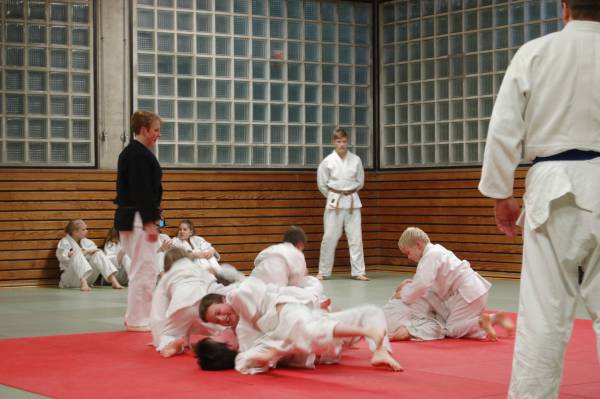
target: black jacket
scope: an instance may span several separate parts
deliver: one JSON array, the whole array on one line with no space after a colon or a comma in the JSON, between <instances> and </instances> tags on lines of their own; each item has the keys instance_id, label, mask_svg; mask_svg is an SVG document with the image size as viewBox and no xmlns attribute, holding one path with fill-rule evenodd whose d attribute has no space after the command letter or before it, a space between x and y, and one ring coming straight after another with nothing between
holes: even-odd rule
<instances>
[{"instance_id":1,"label":"black jacket","mask_svg":"<svg viewBox=\"0 0 600 399\"><path fill-rule=\"evenodd\" d=\"M131 140L129 144L121 153L118 160L118 168L116 185L117 195L114 202L118 207L115 213L114 226L118 231L132 231L135 212L139 212L143 222L156 221L160 218L160 205L162 197L162 187L161 183L162 171L156 156L146 147L136 140Z\"/></svg>"}]
</instances>

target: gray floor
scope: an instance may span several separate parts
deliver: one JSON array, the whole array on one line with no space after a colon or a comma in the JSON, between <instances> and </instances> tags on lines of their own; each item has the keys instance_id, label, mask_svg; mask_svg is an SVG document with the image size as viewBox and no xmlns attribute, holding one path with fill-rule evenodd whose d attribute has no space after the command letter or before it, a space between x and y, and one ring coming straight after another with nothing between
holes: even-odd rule
<instances>
[{"instance_id":1,"label":"gray floor","mask_svg":"<svg viewBox=\"0 0 600 399\"><path fill-rule=\"evenodd\" d=\"M64 334L112 331L123 329L123 316L125 311L127 290L114 290L108 287L98 287L88 294L73 289L39 288L12 288L0 289L0 338L58 335ZM353 281L349 276L335 275L332 279L324 281L325 292L333 299L334 307L340 309L365 303L382 304L388 299L397 283L410 275L390 272L369 273L370 282ZM488 309L500 309L513 312L517 311L518 295L518 281L514 280L490 279L493 285L488 304ZM4 399L41 398L43 397L0 385L0 397ZM577 310L577 317L589 319L587 312L580 304Z\"/></svg>"}]
</instances>

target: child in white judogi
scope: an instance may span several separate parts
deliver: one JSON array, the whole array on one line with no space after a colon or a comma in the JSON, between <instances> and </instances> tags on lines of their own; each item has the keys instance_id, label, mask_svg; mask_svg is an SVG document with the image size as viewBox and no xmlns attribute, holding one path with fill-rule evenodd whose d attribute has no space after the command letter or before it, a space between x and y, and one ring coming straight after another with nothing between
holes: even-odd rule
<instances>
[{"instance_id":1,"label":"child in white judogi","mask_svg":"<svg viewBox=\"0 0 600 399\"><path fill-rule=\"evenodd\" d=\"M87 234L87 226L83 220L78 219L69 222L65 229L66 235L59 241L56 252L56 256L59 261L59 267L62 272L59 284L59 288L75 288L79 287L81 291L90 291L93 284L101 273L105 280L110 282L113 288L118 289L124 288L119 283L116 278L117 269L108 258L96 245L93 241L86 238Z\"/></svg>"},{"instance_id":2,"label":"child in white judogi","mask_svg":"<svg viewBox=\"0 0 600 399\"><path fill-rule=\"evenodd\" d=\"M209 295L202 300L200 306L200 316L205 321L236 328L240 352L236 358L236 369L242 373L253 374L267 371L281 360L291 355L305 355L300 362L293 365L303 367L314 367L315 354L339 356L342 344L341 339L362 336L366 337L373 352L371 363L375 366L387 366L396 371L401 371L401 366L391 355L391 349L387 338L385 320L382 310L373 306L367 306L336 313L324 312L318 308L318 295L310 288L286 287L277 287L265 284L257 278L249 277L225 297L221 295Z\"/></svg>"},{"instance_id":3,"label":"child in white judogi","mask_svg":"<svg viewBox=\"0 0 600 399\"><path fill-rule=\"evenodd\" d=\"M131 264L131 260L122 247L119 237L118 231L114 228L109 229L107 236L104 243L103 250L105 254L111 262L117 269L116 279L122 285L127 285L130 268Z\"/></svg>"},{"instance_id":4,"label":"child in white judogi","mask_svg":"<svg viewBox=\"0 0 600 399\"><path fill-rule=\"evenodd\" d=\"M496 333L494 325L500 324L511 334L514 328L513 322L502 311L492 315L482 314L487 304L488 294L491 284L471 268L469 262L459 259L450 251L438 244L431 244L430 239L424 231L415 227L409 227L403 233L399 240L398 245L401 251L411 260L418 263L416 272L412 280L404 280L398 288L401 299L405 304L410 305L427 294L429 290L443 301L448 310L446 321L445 335L454 338L496 339Z\"/></svg>"},{"instance_id":5,"label":"child in white judogi","mask_svg":"<svg viewBox=\"0 0 600 399\"><path fill-rule=\"evenodd\" d=\"M215 275L202 268L197 267L189 257L188 253L180 248L173 248L165 254L165 273L158 284L153 295L151 311L150 324L154 345L163 357L169 357L182 352L189 343L189 335L194 334L210 335L223 329L216 325L202 322L198 314L198 305L201 298L209 293L226 293L235 287L235 283L227 286L218 283ZM241 273L235 272L233 279L243 279ZM231 273L227 276L231 279ZM224 270L228 269L226 264Z\"/></svg>"},{"instance_id":6,"label":"child in white judogi","mask_svg":"<svg viewBox=\"0 0 600 399\"><path fill-rule=\"evenodd\" d=\"M317 278L307 275L306 261L303 252L306 241L306 236L302 228L295 226L290 226L285 232L281 243L270 246L259 253L254 262L254 268L249 276L258 278L267 284L273 284L280 287L288 286L307 287L313 287L318 290L322 295L323 289L322 284ZM321 296L321 301L327 300L325 296Z\"/></svg>"},{"instance_id":7,"label":"child in white judogi","mask_svg":"<svg viewBox=\"0 0 600 399\"><path fill-rule=\"evenodd\" d=\"M364 185L364 170L360 157L348 151L348 136L345 130L337 128L333 135L333 143L336 149L320 163L317 172L317 179L318 189L326 199L325 209L323 218L324 226L324 232L320 248L319 271L317 278L321 279L331 277L336 247L343 231L346 235L350 254L351 274L353 278L362 281L369 281L366 276L363 249L361 221L361 211L362 205L358 193Z\"/></svg>"},{"instance_id":8,"label":"child in white judogi","mask_svg":"<svg viewBox=\"0 0 600 399\"><path fill-rule=\"evenodd\" d=\"M172 239L173 246L181 248L189 252L194 262L200 266L207 269L213 273L217 273L220 269L218 259L221 257L212 245L202 237L196 235L195 229L193 224L190 220L186 219L180 222L177 236Z\"/></svg>"}]
</instances>

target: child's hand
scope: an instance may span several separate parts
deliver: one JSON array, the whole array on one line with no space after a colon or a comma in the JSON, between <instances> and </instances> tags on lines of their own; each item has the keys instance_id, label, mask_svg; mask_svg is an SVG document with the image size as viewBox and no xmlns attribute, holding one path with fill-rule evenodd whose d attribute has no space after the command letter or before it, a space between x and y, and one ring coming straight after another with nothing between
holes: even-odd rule
<instances>
[{"instance_id":1,"label":"child's hand","mask_svg":"<svg viewBox=\"0 0 600 399\"><path fill-rule=\"evenodd\" d=\"M71 249L69 249L68 256L69 257L75 256L74 255L74 251L71 247Z\"/></svg>"},{"instance_id":2,"label":"child's hand","mask_svg":"<svg viewBox=\"0 0 600 399\"><path fill-rule=\"evenodd\" d=\"M412 280L411 279L407 279L403 281L399 284L399 286L395 289L394 293L393 298L397 299L401 299L401 292L404 286L412 282Z\"/></svg>"},{"instance_id":3,"label":"child's hand","mask_svg":"<svg viewBox=\"0 0 600 399\"><path fill-rule=\"evenodd\" d=\"M169 239L162 243L159 250L162 252L166 252L172 248L173 248L173 242Z\"/></svg>"}]
</instances>

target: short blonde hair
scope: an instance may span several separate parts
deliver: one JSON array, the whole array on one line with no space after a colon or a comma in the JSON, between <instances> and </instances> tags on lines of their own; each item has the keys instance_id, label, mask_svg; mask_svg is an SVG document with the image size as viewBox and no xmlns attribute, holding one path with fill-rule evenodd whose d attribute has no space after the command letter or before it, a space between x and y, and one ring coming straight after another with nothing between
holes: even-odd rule
<instances>
[{"instance_id":1,"label":"short blonde hair","mask_svg":"<svg viewBox=\"0 0 600 399\"><path fill-rule=\"evenodd\" d=\"M416 243L420 241L426 244L430 243L430 240L428 236L424 231L417 227L407 227L404 231L398 241L398 247L401 249L406 249L412 246L416 245Z\"/></svg>"},{"instance_id":2,"label":"short blonde hair","mask_svg":"<svg viewBox=\"0 0 600 399\"><path fill-rule=\"evenodd\" d=\"M336 128L334 131L332 138L332 141L334 141L338 139L347 138L348 138L348 135L346 131L342 128Z\"/></svg>"},{"instance_id":3,"label":"short blonde hair","mask_svg":"<svg viewBox=\"0 0 600 399\"><path fill-rule=\"evenodd\" d=\"M167 272L171 269L174 263L179 260L185 258L189 258L188 252L181 248L175 247L170 249L165 253L164 262L164 271Z\"/></svg>"}]
</instances>

